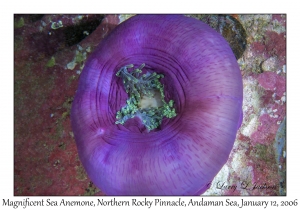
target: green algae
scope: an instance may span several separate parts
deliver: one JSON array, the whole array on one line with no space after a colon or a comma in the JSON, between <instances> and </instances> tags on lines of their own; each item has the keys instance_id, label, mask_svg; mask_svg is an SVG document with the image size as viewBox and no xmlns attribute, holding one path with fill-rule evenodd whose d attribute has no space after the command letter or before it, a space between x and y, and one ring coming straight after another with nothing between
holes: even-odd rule
<instances>
[{"instance_id":1,"label":"green algae","mask_svg":"<svg viewBox=\"0 0 300 210\"><path fill-rule=\"evenodd\" d=\"M264 161L268 161L267 155L268 151L268 149L266 145L259 144L258 143L255 147L256 152L255 153L259 160L260 159Z\"/></svg>"},{"instance_id":2,"label":"green algae","mask_svg":"<svg viewBox=\"0 0 300 210\"><path fill-rule=\"evenodd\" d=\"M65 102L59 108L59 109L63 109L63 112L59 118L55 121L56 127L56 132L53 136L52 134L52 138L56 140L61 139L62 136L64 131L63 123L70 115L71 106L73 99L73 97L70 97L65 100Z\"/></svg>"},{"instance_id":3,"label":"green algae","mask_svg":"<svg viewBox=\"0 0 300 210\"><path fill-rule=\"evenodd\" d=\"M20 35L15 35L14 40L14 51L22 50L23 45L24 45L23 41L23 37Z\"/></svg>"},{"instance_id":4,"label":"green algae","mask_svg":"<svg viewBox=\"0 0 300 210\"><path fill-rule=\"evenodd\" d=\"M57 22L52 22L51 27L51 28L55 30L59 28L63 27L62 21L60 20Z\"/></svg>"},{"instance_id":5,"label":"green algae","mask_svg":"<svg viewBox=\"0 0 300 210\"><path fill-rule=\"evenodd\" d=\"M271 23L272 19L272 15L263 14L259 15L252 15L248 14L250 15L239 15L240 22L242 23L248 35L248 39L251 38L251 42L254 41L255 41L259 42L263 40L264 36L265 33L269 24Z\"/></svg>"},{"instance_id":6,"label":"green algae","mask_svg":"<svg viewBox=\"0 0 300 210\"><path fill-rule=\"evenodd\" d=\"M76 172L76 179L80 181L83 181L87 179L87 175L85 171L85 170L82 165L78 166L75 166Z\"/></svg>"},{"instance_id":7,"label":"green algae","mask_svg":"<svg viewBox=\"0 0 300 210\"><path fill-rule=\"evenodd\" d=\"M64 119L68 116L70 115L70 111L66 111L65 113L64 111L61 117L63 119Z\"/></svg>"},{"instance_id":8,"label":"green algae","mask_svg":"<svg viewBox=\"0 0 300 210\"><path fill-rule=\"evenodd\" d=\"M67 64L67 68L71 70L75 70L74 69L78 63L80 65L80 69L82 70L84 66L84 61L85 61L87 57L87 53L89 49L90 51L90 47L87 48L86 51L83 51L81 47L79 45L79 50L76 50L75 55L75 56L72 61Z\"/></svg>"},{"instance_id":9,"label":"green algae","mask_svg":"<svg viewBox=\"0 0 300 210\"><path fill-rule=\"evenodd\" d=\"M14 28L20 28L24 26L25 24L24 19L22 16L19 20L15 20L14 24Z\"/></svg>"},{"instance_id":10,"label":"green algae","mask_svg":"<svg viewBox=\"0 0 300 210\"><path fill-rule=\"evenodd\" d=\"M50 68L51 67L52 67L56 64L55 59L56 58L52 56L50 60L47 62L46 67Z\"/></svg>"},{"instance_id":11,"label":"green algae","mask_svg":"<svg viewBox=\"0 0 300 210\"><path fill-rule=\"evenodd\" d=\"M73 81L78 79L79 75L81 72L79 73L75 72L78 74L74 75L74 74L68 77L67 82L67 86L70 87L70 85L71 85Z\"/></svg>"},{"instance_id":12,"label":"green algae","mask_svg":"<svg viewBox=\"0 0 300 210\"><path fill-rule=\"evenodd\" d=\"M100 190L96 187L90 182L89 185L85 190L84 196L92 196L99 192Z\"/></svg>"},{"instance_id":13,"label":"green algae","mask_svg":"<svg viewBox=\"0 0 300 210\"><path fill-rule=\"evenodd\" d=\"M275 161L274 151L273 147L268 146L266 145L260 144L256 144L251 152L252 155L258 160L265 162L267 164L276 162Z\"/></svg>"}]
</instances>

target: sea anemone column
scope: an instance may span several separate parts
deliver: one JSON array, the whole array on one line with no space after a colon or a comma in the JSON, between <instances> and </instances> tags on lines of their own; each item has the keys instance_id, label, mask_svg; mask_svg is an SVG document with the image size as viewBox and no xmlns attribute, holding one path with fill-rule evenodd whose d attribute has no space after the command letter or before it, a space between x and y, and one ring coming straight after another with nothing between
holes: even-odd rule
<instances>
[{"instance_id":1,"label":"sea anemone column","mask_svg":"<svg viewBox=\"0 0 300 210\"><path fill-rule=\"evenodd\" d=\"M72 125L80 159L91 180L107 195L197 195L202 193L208 188L208 184L214 177L226 162L233 145L237 132L242 120L242 81L240 71L234 55L225 39L207 25L198 20L180 15L142 15L133 17L117 26L99 45L89 58L81 75L77 92L73 102L71 115Z\"/></svg>"}]
</instances>

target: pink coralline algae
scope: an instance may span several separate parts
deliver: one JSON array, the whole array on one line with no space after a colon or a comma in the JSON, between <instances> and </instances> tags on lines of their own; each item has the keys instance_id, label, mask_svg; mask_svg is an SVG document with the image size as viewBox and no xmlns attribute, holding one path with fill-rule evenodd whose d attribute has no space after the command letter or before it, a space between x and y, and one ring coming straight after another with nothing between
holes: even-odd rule
<instances>
[{"instance_id":1,"label":"pink coralline algae","mask_svg":"<svg viewBox=\"0 0 300 210\"><path fill-rule=\"evenodd\" d=\"M264 72L260 74L259 73L258 79L257 79L260 85L266 90L271 90L275 92L277 96L282 97L286 89L285 85L286 81L285 77L281 76L274 72Z\"/></svg>"},{"instance_id":2,"label":"pink coralline algae","mask_svg":"<svg viewBox=\"0 0 300 210\"><path fill-rule=\"evenodd\" d=\"M286 37L285 33L282 33L278 34L277 32L273 31L267 31L265 34L264 39L261 41L256 41L252 43L250 45L253 50L256 54L260 56L262 55L266 59L273 56L277 58L279 61L279 63L282 67L282 65L286 64Z\"/></svg>"},{"instance_id":3,"label":"pink coralline algae","mask_svg":"<svg viewBox=\"0 0 300 210\"><path fill-rule=\"evenodd\" d=\"M260 42L253 42L251 45L251 47L254 51L255 53L260 54L264 54L266 50L266 48L264 44Z\"/></svg>"},{"instance_id":4,"label":"pink coralline algae","mask_svg":"<svg viewBox=\"0 0 300 210\"><path fill-rule=\"evenodd\" d=\"M282 121L285 115L285 106L282 105L285 101L286 81L285 77L282 76L274 72L264 72L260 74L257 78L259 85L265 89L265 93L262 99L263 105L265 105L268 111L264 114L259 117L259 121L260 125L258 126L257 131L250 136L254 143L269 144L274 140L277 130L279 126L278 122ZM275 100L276 104L273 104ZM265 99L269 98L269 100Z\"/></svg>"},{"instance_id":5,"label":"pink coralline algae","mask_svg":"<svg viewBox=\"0 0 300 210\"><path fill-rule=\"evenodd\" d=\"M69 114L71 105L79 76L80 64L75 62L73 71L66 68L67 64L73 60L76 51L89 53L103 38L113 28L120 22L117 15L65 15L35 15L23 14L14 16L15 21L14 38L14 143L14 196L59 195L92 195L99 191L87 177L79 159L72 132ZM87 21L88 25L99 23L98 27L92 32L86 28L85 38L70 46L70 39L75 33L69 31L80 31ZM68 30L70 36L65 35Z\"/></svg>"},{"instance_id":6,"label":"pink coralline algae","mask_svg":"<svg viewBox=\"0 0 300 210\"><path fill-rule=\"evenodd\" d=\"M261 123L258 127L256 132L254 132L251 136L252 144L254 145L258 143L262 144L267 145L271 144L274 140L278 126L276 122L279 121L277 120L279 119L270 117L269 114L264 114L260 116L259 121Z\"/></svg>"},{"instance_id":7,"label":"pink coralline algae","mask_svg":"<svg viewBox=\"0 0 300 210\"><path fill-rule=\"evenodd\" d=\"M215 179L216 181L221 180L231 185L237 184L240 195L286 195L286 162L285 131L286 103L286 42L285 15L269 15L239 15L238 18L242 23L247 32L247 45L246 50L243 55L238 61L242 70L244 90L243 112L244 114L243 123L238 133L238 136L228 162ZM223 193L223 195L237 195L237 190L233 192L229 190L222 192L218 190L211 188L207 195ZM245 182L249 184L247 189L241 188L241 182Z\"/></svg>"},{"instance_id":8,"label":"pink coralline algae","mask_svg":"<svg viewBox=\"0 0 300 210\"><path fill-rule=\"evenodd\" d=\"M259 83L264 89L269 90L275 90L276 85L276 81L277 75L275 72L265 72L261 74L258 77L258 81Z\"/></svg>"},{"instance_id":9,"label":"pink coralline algae","mask_svg":"<svg viewBox=\"0 0 300 210\"><path fill-rule=\"evenodd\" d=\"M286 41L285 34L283 33L279 34L276 32L271 31L267 31L266 33L266 37L264 41L265 42L266 50L270 56L274 56L274 55L278 57L280 61L281 65L283 65L285 64L286 54Z\"/></svg>"}]
</instances>

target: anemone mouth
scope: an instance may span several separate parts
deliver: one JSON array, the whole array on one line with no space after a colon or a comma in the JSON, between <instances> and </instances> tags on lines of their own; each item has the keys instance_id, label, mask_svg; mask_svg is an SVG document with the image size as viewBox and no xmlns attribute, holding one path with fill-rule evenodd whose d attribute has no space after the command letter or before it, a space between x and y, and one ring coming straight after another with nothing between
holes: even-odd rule
<instances>
[{"instance_id":1,"label":"anemone mouth","mask_svg":"<svg viewBox=\"0 0 300 210\"><path fill-rule=\"evenodd\" d=\"M116 76L121 77L123 81L124 88L129 97L126 102L126 105L122 107L120 111L118 111L116 116L117 120L115 123L124 125L125 122L129 120L136 117L140 119L141 123L150 131L160 127L163 117L172 118L176 116L175 108L174 110L173 105L175 101L171 100L167 103L165 100L164 88L159 79L165 77L161 74L157 74L155 71L151 73L147 71L146 73L141 75L143 71L142 69L145 65L144 63L139 67L132 71L127 70L135 66L133 64L127 65L123 67L117 72Z\"/></svg>"},{"instance_id":2,"label":"anemone mouth","mask_svg":"<svg viewBox=\"0 0 300 210\"><path fill-rule=\"evenodd\" d=\"M114 71L109 73L112 78L109 91L108 102L111 111L105 114L109 114L110 123L116 126L117 135L124 132L130 132L132 136L128 141L141 141L141 136L138 134L147 134L159 132L166 136L170 133L176 133L178 129L178 120L182 117L182 113L186 102L186 97L185 88L189 81L189 78L183 69L185 65L181 65L179 61L176 61L175 57L167 52L162 52L158 53L156 49L148 49L146 54L124 57L121 62L117 64ZM139 117L132 118L122 124L116 124L115 125L116 117L116 113L125 105L129 95L126 91L122 78L117 76L116 75L121 68L128 65L130 63L133 69L140 67L141 63L147 64L142 69L142 74L146 74L148 72L164 76L160 80L163 87L163 96L161 96L161 92L155 88L153 89L154 93L155 101L150 96L150 102L154 102L159 105L161 105L161 97L167 102L173 101L173 106L176 116L168 118L164 116L159 126L149 131L141 121ZM148 139L143 139L143 141L153 141L153 137ZM158 141L163 136L159 135L155 139ZM144 96L145 102L149 102L147 96ZM145 107L146 103L141 105ZM143 97L141 94L141 100Z\"/></svg>"},{"instance_id":3,"label":"anemone mouth","mask_svg":"<svg viewBox=\"0 0 300 210\"><path fill-rule=\"evenodd\" d=\"M140 109L155 108L159 108L163 106L162 97L161 93L160 92L158 89L155 89L151 91L152 97L151 96L143 95L142 94L141 99L138 105L139 110Z\"/></svg>"}]
</instances>

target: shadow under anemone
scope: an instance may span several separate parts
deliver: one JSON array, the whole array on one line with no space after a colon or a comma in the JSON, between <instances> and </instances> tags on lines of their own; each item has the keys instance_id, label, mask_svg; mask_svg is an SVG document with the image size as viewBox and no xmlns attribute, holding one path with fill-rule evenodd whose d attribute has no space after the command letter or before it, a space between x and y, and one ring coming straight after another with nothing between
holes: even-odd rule
<instances>
[{"instance_id":1,"label":"shadow under anemone","mask_svg":"<svg viewBox=\"0 0 300 210\"><path fill-rule=\"evenodd\" d=\"M180 15L137 15L118 25L99 45L89 58L81 75L77 92L72 105L71 117L72 125L80 159L88 175L96 186L100 188L106 195L199 195L206 191L209 183L227 161L242 120L242 80L240 71L234 55L225 39L206 24L198 20ZM152 100L147 109L141 105L143 97ZM159 93L160 103L154 100L154 92Z\"/></svg>"}]
</instances>

